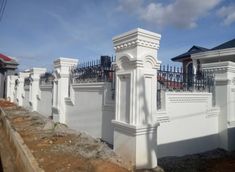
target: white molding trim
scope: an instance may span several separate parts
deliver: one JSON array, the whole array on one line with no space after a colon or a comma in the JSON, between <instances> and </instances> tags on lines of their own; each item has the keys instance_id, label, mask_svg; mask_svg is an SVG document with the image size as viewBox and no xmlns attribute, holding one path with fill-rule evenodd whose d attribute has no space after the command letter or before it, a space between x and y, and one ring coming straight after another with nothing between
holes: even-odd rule
<instances>
[{"instance_id":1,"label":"white molding trim","mask_svg":"<svg viewBox=\"0 0 235 172\"><path fill-rule=\"evenodd\" d=\"M114 47L115 51L119 51L130 48L138 46L146 47L155 50L159 48L159 43L161 36L162 35L153 32L138 28L122 34L113 38Z\"/></svg>"},{"instance_id":2,"label":"white molding trim","mask_svg":"<svg viewBox=\"0 0 235 172\"><path fill-rule=\"evenodd\" d=\"M217 117L220 113L220 108L218 107L213 107L213 108L208 110L207 113L206 118Z\"/></svg>"},{"instance_id":3,"label":"white molding trim","mask_svg":"<svg viewBox=\"0 0 235 172\"><path fill-rule=\"evenodd\" d=\"M170 102L175 103L196 103L207 102L207 101L210 97L211 95L212 97L212 93L202 92L168 92L164 93L166 94L166 100L167 98Z\"/></svg>"},{"instance_id":4,"label":"white molding trim","mask_svg":"<svg viewBox=\"0 0 235 172\"><path fill-rule=\"evenodd\" d=\"M53 88L53 85L40 85L40 89L42 90L51 89Z\"/></svg>"},{"instance_id":5,"label":"white molding trim","mask_svg":"<svg viewBox=\"0 0 235 172\"><path fill-rule=\"evenodd\" d=\"M124 133L126 133L132 136L143 135L150 133L154 133L157 132L157 128L160 124L158 122L155 124L148 125L142 126L138 126L125 123L120 121L112 120L112 122L114 126L115 130L120 131Z\"/></svg>"},{"instance_id":6,"label":"white molding trim","mask_svg":"<svg viewBox=\"0 0 235 172\"><path fill-rule=\"evenodd\" d=\"M215 57L227 56L231 55L235 55L235 48L226 48L228 49L215 50L209 51L198 53L192 54L191 57L193 59L207 59Z\"/></svg>"},{"instance_id":7,"label":"white molding trim","mask_svg":"<svg viewBox=\"0 0 235 172\"><path fill-rule=\"evenodd\" d=\"M202 64L202 69L205 70L209 71L213 71L217 73L227 72L225 71L234 72L235 74L235 63L230 61L223 61L225 62L220 62L208 63Z\"/></svg>"},{"instance_id":8,"label":"white molding trim","mask_svg":"<svg viewBox=\"0 0 235 172\"><path fill-rule=\"evenodd\" d=\"M64 99L66 104L69 105L74 106L75 104L70 97L65 97L65 99Z\"/></svg>"},{"instance_id":9,"label":"white molding trim","mask_svg":"<svg viewBox=\"0 0 235 172\"><path fill-rule=\"evenodd\" d=\"M88 90L92 90L96 89L97 91L97 89L104 90L105 88L106 83L104 82L98 82L94 83L95 82L91 83L75 83L71 85L73 89L82 89L80 90L84 89Z\"/></svg>"}]
</instances>

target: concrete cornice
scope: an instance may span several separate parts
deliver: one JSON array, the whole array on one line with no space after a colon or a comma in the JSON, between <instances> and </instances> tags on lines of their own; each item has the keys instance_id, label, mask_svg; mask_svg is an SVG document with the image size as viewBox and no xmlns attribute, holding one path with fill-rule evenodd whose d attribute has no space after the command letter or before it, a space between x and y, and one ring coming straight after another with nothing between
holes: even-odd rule
<instances>
[{"instance_id":1,"label":"concrete cornice","mask_svg":"<svg viewBox=\"0 0 235 172\"><path fill-rule=\"evenodd\" d=\"M69 58L65 58L61 57L60 58L54 61L54 67L57 68L62 66L67 67L69 67L74 66L78 64L78 59Z\"/></svg>"},{"instance_id":2,"label":"concrete cornice","mask_svg":"<svg viewBox=\"0 0 235 172\"><path fill-rule=\"evenodd\" d=\"M114 124L115 130L123 131L121 132L127 133L133 136L140 135L144 135L144 134L157 132L157 128L159 125L158 121L156 124L139 126L129 124L114 120L112 120L113 126Z\"/></svg>"},{"instance_id":3,"label":"concrete cornice","mask_svg":"<svg viewBox=\"0 0 235 172\"><path fill-rule=\"evenodd\" d=\"M29 77L30 73L28 72L19 72L19 78L24 78Z\"/></svg>"},{"instance_id":4,"label":"concrete cornice","mask_svg":"<svg viewBox=\"0 0 235 172\"><path fill-rule=\"evenodd\" d=\"M192 59L204 59L216 57L227 56L231 55L235 55L235 48L229 48L225 49L217 50L202 52L193 54L191 56Z\"/></svg>"},{"instance_id":5,"label":"concrete cornice","mask_svg":"<svg viewBox=\"0 0 235 172\"><path fill-rule=\"evenodd\" d=\"M98 82L96 83L76 83L72 84L72 88L75 89L88 89L86 90L95 89L99 89L103 90L105 87L106 83L104 82Z\"/></svg>"},{"instance_id":6,"label":"concrete cornice","mask_svg":"<svg viewBox=\"0 0 235 172\"><path fill-rule=\"evenodd\" d=\"M159 47L159 42L161 37L162 36L158 34L153 32L148 31L143 29L142 29L139 28L135 29L120 35L113 38L114 49L117 51L124 49L131 48L129 47L141 46L153 49L158 49Z\"/></svg>"},{"instance_id":7,"label":"concrete cornice","mask_svg":"<svg viewBox=\"0 0 235 172\"><path fill-rule=\"evenodd\" d=\"M46 68L34 68L30 69L30 74L41 74L46 72Z\"/></svg>"},{"instance_id":8,"label":"concrete cornice","mask_svg":"<svg viewBox=\"0 0 235 172\"><path fill-rule=\"evenodd\" d=\"M203 70L214 71L226 71L235 72L235 63L230 61L223 61L225 62L220 62L210 63L202 64L202 68Z\"/></svg>"},{"instance_id":9,"label":"concrete cornice","mask_svg":"<svg viewBox=\"0 0 235 172\"><path fill-rule=\"evenodd\" d=\"M49 84L47 85L40 85L40 89L44 90L48 89L52 89L53 87L53 85Z\"/></svg>"}]
</instances>

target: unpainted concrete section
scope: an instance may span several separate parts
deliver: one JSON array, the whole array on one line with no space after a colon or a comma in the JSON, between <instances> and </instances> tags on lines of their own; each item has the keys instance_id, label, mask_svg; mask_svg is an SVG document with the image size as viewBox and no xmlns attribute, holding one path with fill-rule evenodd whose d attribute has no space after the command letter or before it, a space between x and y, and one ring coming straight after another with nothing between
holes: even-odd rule
<instances>
[{"instance_id":1,"label":"unpainted concrete section","mask_svg":"<svg viewBox=\"0 0 235 172\"><path fill-rule=\"evenodd\" d=\"M36 160L32 154L29 149L25 144L23 140L19 134L12 128L8 120L4 111L0 107L0 117L2 125L3 131L5 132L10 144L10 146L14 151L14 156L16 159L15 163L17 170L17 171L28 172L44 172L44 170L40 168Z\"/></svg>"}]
</instances>

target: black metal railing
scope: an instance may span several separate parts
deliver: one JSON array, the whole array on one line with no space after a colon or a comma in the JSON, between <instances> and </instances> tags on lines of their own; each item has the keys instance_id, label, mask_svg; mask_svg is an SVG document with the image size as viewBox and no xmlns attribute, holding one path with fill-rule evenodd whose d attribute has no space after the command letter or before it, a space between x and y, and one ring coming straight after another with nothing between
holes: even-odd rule
<instances>
[{"instance_id":1,"label":"black metal railing","mask_svg":"<svg viewBox=\"0 0 235 172\"><path fill-rule=\"evenodd\" d=\"M39 82L41 86L42 85L53 85L53 82L55 78L52 72L46 72L46 73L41 75L40 78Z\"/></svg>"},{"instance_id":2,"label":"black metal railing","mask_svg":"<svg viewBox=\"0 0 235 172\"><path fill-rule=\"evenodd\" d=\"M32 78L31 80L31 77L26 77L24 80L24 86L29 86L31 82Z\"/></svg>"},{"instance_id":3,"label":"black metal railing","mask_svg":"<svg viewBox=\"0 0 235 172\"><path fill-rule=\"evenodd\" d=\"M74 83L97 82L112 82L114 79L114 70L113 68L112 63L114 60L114 58L113 57L105 56L101 56L100 60L95 60L84 63L79 65L78 67L71 70L71 82Z\"/></svg>"},{"instance_id":4,"label":"black metal railing","mask_svg":"<svg viewBox=\"0 0 235 172\"><path fill-rule=\"evenodd\" d=\"M177 67L173 67L168 65L166 66L161 66L157 74L157 109L161 109L162 105L162 91L189 91L208 92L213 93L213 98L214 96L214 88L215 84L214 79L214 73L211 72L198 70L196 74L190 73L184 73L182 68Z\"/></svg>"},{"instance_id":5,"label":"black metal railing","mask_svg":"<svg viewBox=\"0 0 235 172\"><path fill-rule=\"evenodd\" d=\"M183 72L182 68L177 67L173 67L168 65L166 66L160 66L160 69L158 70L157 77L158 85L158 89L168 89L166 90L173 89L183 89Z\"/></svg>"},{"instance_id":6,"label":"black metal railing","mask_svg":"<svg viewBox=\"0 0 235 172\"><path fill-rule=\"evenodd\" d=\"M178 68L169 66L161 66L157 76L158 84L158 89L162 89L170 91L175 91L173 90L180 91L206 91L211 92L213 87L214 87L214 75L212 72L204 71L197 71L196 74L190 73L192 74L184 73L183 72L182 68Z\"/></svg>"}]
</instances>

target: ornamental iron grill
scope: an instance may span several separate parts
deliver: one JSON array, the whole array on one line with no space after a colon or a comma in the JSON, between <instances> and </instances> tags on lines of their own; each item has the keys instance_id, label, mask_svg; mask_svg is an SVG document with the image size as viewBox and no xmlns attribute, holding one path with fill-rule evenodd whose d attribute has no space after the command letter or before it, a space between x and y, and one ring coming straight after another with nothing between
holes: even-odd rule
<instances>
[{"instance_id":1,"label":"ornamental iron grill","mask_svg":"<svg viewBox=\"0 0 235 172\"><path fill-rule=\"evenodd\" d=\"M71 82L74 83L78 83L97 82L113 82L114 78L114 72L113 68L112 63L114 60L114 58L113 57L105 56L101 56L100 60L95 60L91 61L81 64L76 68L71 70Z\"/></svg>"},{"instance_id":2,"label":"ornamental iron grill","mask_svg":"<svg viewBox=\"0 0 235 172\"><path fill-rule=\"evenodd\" d=\"M215 84L214 77L214 73L207 71L203 71L198 68L196 74L193 74L193 72L189 73L184 73L182 68L177 67L173 67L168 65L166 66L160 66L160 69L158 70L157 77L157 109L161 109L162 107L162 92L165 91L187 91L194 92L192 91L201 92L208 92L213 94L213 105L214 103Z\"/></svg>"},{"instance_id":3,"label":"ornamental iron grill","mask_svg":"<svg viewBox=\"0 0 235 172\"><path fill-rule=\"evenodd\" d=\"M27 76L24 80L24 86L29 86L31 82L31 80L32 80L30 76L28 78Z\"/></svg>"},{"instance_id":4,"label":"ornamental iron grill","mask_svg":"<svg viewBox=\"0 0 235 172\"><path fill-rule=\"evenodd\" d=\"M40 78L40 79L39 83L40 81L40 85L53 85L53 82L55 78L52 72L46 72L46 73L41 75Z\"/></svg>"}]
</instances>

